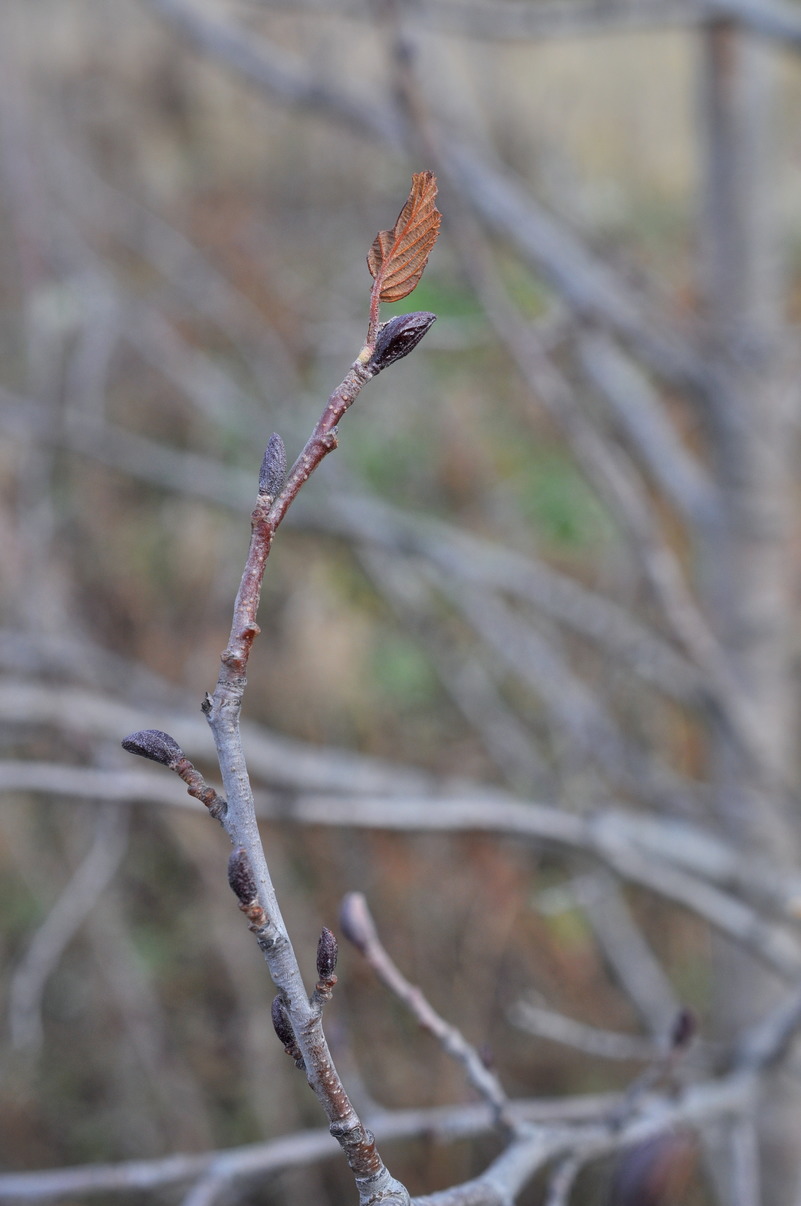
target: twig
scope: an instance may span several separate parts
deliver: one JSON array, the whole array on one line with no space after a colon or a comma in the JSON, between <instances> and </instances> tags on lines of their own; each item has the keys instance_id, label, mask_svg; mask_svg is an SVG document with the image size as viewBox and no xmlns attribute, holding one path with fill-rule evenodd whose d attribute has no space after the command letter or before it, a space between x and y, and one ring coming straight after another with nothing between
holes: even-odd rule
<instances>
[{"instance_id":1,"label":"twig","mask_svg":"<svg viewBox=\"0 0 801 1206\"><path fill-rule=\"evenodd\" d=\"M388 602L397 616L425 651L426 658L454 703L478 734L486 750L507 782L524 790L542 788L551 782L552 777L535 747L531 732L505 701L498 687L498 676L469 650L448 646L442 634L434 625L434 593L429 574L422 571L417 562L397 553L388 554L371 546L362 548L360 560L374 584Z\"/></svg>"},{"instance_id":2,"label":"twig","mask_svg":"<svg viewBox=\"0 0 801 1206\"><path fill-rule=\"evenodd\" d=\"M469 1082L491 1108L497 1124L506 1127L510 1125L507 1113L508 1099L498 1079L482 1060L476 1049L468 1043L459 1030L444 1020L430 1004L419 987L410 983L398 968L381 942L364 895L353 892L343 899L340 918L344 934L358 949L378 977L407 1007L421 1026L436 1038L446 1052L463 1065Z\"/></svg>"},{"instance_id":3,"label":"twig","mask_svg":"<svg viewBox=\"0 0 801 1206\"><path fill-rule=\"evenodd\" d=\"M790 994L742 1035L736 1045L732 1062L735 1068L751 1070L771 1067L781 1059L801 1028L801 985Z\"/></svg>"},{"instance_id":4,"label":"twig","mask_svg":"<svg viewBox=\"0 0 801 1206\"><path fill-rule=\"evenodd\" d=\"M182 1199L181 1206L213 1206L220 1198L224 1192L230 1188L232 1180L231 1176L217 1174L212 1172L197 1181Z\"/></svg>"},{"instance_id":5,"label":"twig","mask_svg":"<svg viewBox=\"0 0 801 1206\"><path fill-rule=\"evenodd\" d=\"M465 781L450 781L392 762L351 753L337 748L321 748L279 736L254 723L247 723L242 727L247 739L251 769L262 782L288 789L360 794L442 793L449 790L467 788ZM75 735L114 740L120 731L141 729L147 713L110 695L86 689L6 678L0 681L0 718L4 723L37 724ZM201 759L210 757L208 729L199 717L154 703L160 722L190 756ZM67 782L77 782L85 771L75 765L55 769L53 764L41 763L39 772L57 792L57 770L64 770ZM16 764L18 774L35 783L35 764ZM120 794L113 787L113 774L106 777L112 788L111 798L118 799ZM97 798L97 787L88 793Z\"/></svg>"},{"instance_id":6,"label":"twig","mask_svg":"<svg viewBox=\"0 0 801 1206\"><path fill-rule=\"evenodd\" d=\"M358 495L335 495L325 510L304 506L299 517L305 526L335 533L401 554L415 554L457 581L492 587L542 611L552 619L590 639L628 665L645 680L683 702L700 699L701 680L696 669L667 642L615 602L591 590L541 561L460 530L456 525L411 513L362 493Z\"/></svg>"},{"instance_id":7,"label":"twig","mask_svg":"<svg viewBox=\"0 0 801 1206\"><path fill-rule=\"evenodd\" d=\"M616 878L599 869L577 895L586 920L605 959L652 1037L657 1040L664 1035L681 1008L681 1004L663 968L634 919Z\"/></svg>"},{"instance_id":8,"label":"twig","mask_svg":"<svg viewBox=\"0 0 801 1206\"><path fill-rule=\"evenodd\" d=\"M243 79L282 103L296 107L317 109L329 114L351 131L376 137L396 146L400 140L400 127L391 109L348 94L311 76L284 49L272 48L263 38L256 49L251 37L229 24L213 20L180 0L142 0L143 4L185 38L198 50L223 63Z\"/></svg>"},{"instance_id":9,"label":"twig","mask_svg":"<svg viewBox=\"0 0 801 1206\"><path fill-rule=\"evenodd\" d=\"M618 425L622 429L650 476L680 513L692 521L707 516L712 508L720 504L716 489L707 471L682 443L667 415L662 401L647 379L607 336L599 332L580 334L576 342L578 360L587 379L605 400Z\"/></svg>"},{"instance_id":10,"label":"twig","mask_svg":"<svg viewBox=\"0 0 801 1206\"><path fill-rule=\"evenodd\" d=\"M449 599L470 624L508 673L537 693L546 712L551 716L554 733L569 738L570 745L586 760L595 762L603 775L618 788L672 810L692 811L693 786L622 736L609 707L604 707L589 686L574 673L553 642L546 641L531 625L524 623L490 590L456 589L451 583L443 583Z\"/></svg>"},{"instance_id":11,"label":"twig","mask_svg":"<svg viewBox=\"0 0 801 1206\"><path fill-rule=\"evenodd\" d=\"M97 1194L150 1192L188 1185L200 1178L215 1174L239 1182L284 1168L322 1162L338 1155L327 1128L294 1133L268 1142L207 1152L107 1164L92 1164L30 1172L0 1173L0 1203L9 1203L83 1198ZM483 1102L465 1105L379 1112L368 1120L379 1141L395 1141L422 1136L434 1136L446 1142L488 1134L494 1124ZM597 1121L606 1115L617 1095L603 1095L511 1101L509 1111L517 1123L543 1123L571 1125Z\"/></svg>"},{"instance_id":12,"label":"twig","mask_svg":"<svg viewBox=\"0 0 801 1206\"><path fill-rule=\"evenodd\" d=\"M294 510L289 522L314 531L325 531L389 549L414 552L461 580L492 584L530 604L624 660L636 673L675 699L698 702L702 697L703 680L698 670L662 638L613 601L602 596L542 562L464 532L452 524L410 513L370 496L333 493L323 506L303 501ZM249 493L248 476L209 458L173 449L110 424L101 425L77 415L71 417L66 430L54 429L47 410L0 387L0 424L12 434L35 431L42 440L59 440L69 447L142 480L239 511L246 509Z\"/></svg>"},{"instance_id":13,"label":"twig","mask_svg":"<svg viewBox=\"0 0 801 1206\"><path fill-rule=\"evenodd\" d=\"M657 1045L652 1041L635 1036L604 1030L582 1023L551 1010L537 1006L527 1001L520 1001L511 1008L510 1019L513 1024L533 1035L570 1046L591 1055L610 1060L632 1061L651 1060L661 1054Z\"/></svg>"},{"instance_id":14,"label":"twig","mask_svg":"<svg viewBox=\"0 0 801 1206\"><path fill-rule=\"evenodd\" d=\"M626 0L606 0L602 3L588 3L581 0L540 0L535 6L507 0L490 3L474 0L464 3L455 3L451 0L426 0L425 4L415 6L410 12L415 28L488 42L521 41L584 36L612 36L645 30L693 27L705 19L703 4L697 0L643 0L637 3ZM267 7L274 11L332 12L331 5L322 0L267 0ZM366 20L369 15L369 7L360 0L337 0L335 11L337 16L351 20ZM266 0L250 0L262 10Z\"/></svg>"},{"instance_id":15,"label":"twig","mask_svg":"<svg viewBox=\"0 0 801 1206\"><path fill-rule=\"evenodd\" d=\"M483 1174L471 1181L440 1192L414 1199L413 1206L508 1206L539 1170L556 1158L573 1157L583 1163L609 1153L638 1145L674 1128L683 1126L701 1130L719 1120L746 1116L754 1107L757 1089L756 1077L739 1073L718 1080L704 1083L673 1099L657 1098L643 1105L642 1111L622 1126L609 1125L563 1130L557 1128L534 1131L521 1137L498 1157Z\"/></svg>"},{"instance_id":16,"label":"twig","mask_svg":"<svg viewBox=\"0 0 801 1206\"><path fill-rule=\"evenodd\" d=\"M549 1180L544 1206L568 1206L571 1192L577 1176L581 1168L581 1160L576 1156L567 1156L556 1167Z\"/></svg>"},{"instance_id":17,"label":"twig","mask_svg":"<svg viewBox=\"0 0 801 1206\"><path fill-rule=\"evenodd\" d=\"M235 848L229 861L229 883L257 938L278 992L271 1011L275 1030L317 1096L354 1176L362 1206L377 1202L406 1206L409 1192L386 1170L371 1133L365 1128L349 1100L330 1053L322 1026L322 1006L334 983L335 941L327 930L318 949L318 986L308 999L298 961L283 920L261 842L240 730L240 714L251 647L259 631L257 615L264 572L274 536L302 486L337 444L337 426L367 381L415 348L436 317L423 312L398 316L377 326L379 300L400 300L415 288L436 239L440 216L435 206L436 182L431 172L414 175L410 196L393 231L379 232L367 260L374 279L367 342L339 387L335 389L299 456L287 474L284 443L276 433L270 438L262 461L256 503L251 516L251 542L235 603L231 628L214 694L206 697L202 709L212 730L226 799L207 787L174 738L162 730L140 730L124 740L125 749L163 764L186 780L190 794L198 796L225 828ZM416 197L424 190L428 234L423 258L416 242L421 212Z\"/></svg>"},{"instance_id":18,"label":"twig","mask_svg":"<svg viewBox=\"0 0 801 1206\"><path fill-rule=\"evenodd\" d=\"M13 1048L37 1049L43 1039L42 1000L47 981L57 966L65 950L97 903L100 897L117 872L127 849L128 823L128 810L107 805L99 814L93 843L46 918L35 934L14 970L9 987L9 1024Z\"/></svg>"},{"instance_id":19,"label":"twig","mask_svg":"<svg viewBox=\"0 0 801 1206\"><path fill-rule=\"evenodd\" d=\"M578 0L542 0L534 5L499 0L489 3L476 0L466 3L455 3L451 0L429 0L411 10L415 27L483 41L531 41L588 36L618 36L632 32L678 28L691 29L715 19L733 19L758 35L774 41L791 50L801 49L801 20L793 5L780 0L644 0L636 3L624 0L589 3ZM331 5L325 0L269 0L270 9L332 13ZM366 6L358 0L338 0L336 14L349 19L366 19ZM255 0L261 10L265 0Z\"/></svg>"},{"instance_id":20,"label":"twig","mask_svg":"<svg viewBox=\"0 0 801 1206\"><path fill-rule=\"evenodd\" d=\"M760 1206L763 1200L760 1183L760 1162L756 1126L753 1118L743 1117L733 1120L728 1133L729 1180L731 1187L731 1206Z\"/></svg>"},{"instance_id":21,"label":"twig","mask_svg":"<svg viewBox=\"0 0 801 1206\"><path fill-rule=\"evenodd\" d=\"M581 817L541 804L520 802L503 793L486 789L462 796L447 794L433 797L430 791L415 797L395 793L381 797L297 794L289 804L285 797L273 802L261 794L256 801L258 815L317 825L429 832L500 832L518 835L528 840L594 855L623 877L689 910L744 946L785 979L794 981L801 970L801 949L788 931L764 920L751 906L692 874L658 858L655 848L647 853L637 842L638 818L610 810L598 816ZM164 791L152 776L93 771L79 768L25 763L8 763L8 782L25 789L66 795L83 794L181 804L181 800ZM797 916L799 896L797 881L776 876L775 890L789 916ZM752 885L758 895L767 889L758 871ZM748 883L745 868L741 878Z\"/></svg>"},{"instance_id":22,"label":"twig","mask_svg":"<svg viewBox=\"0 0 801 1206\"><path fill-rule=\"evenodd\" d=\"M373 373L358 361L334 394L284 482L284 451L279 437L272 436L261 469L258 499L252 517L251 544L237 597L229 642L223 654L217 688L203 706L215 740L226 797L226 808L219 806L216 796L212 806L235 846L230 873L231 884L248 915L279 993L278 1004L279 1036L293 1052L329 1118L330 1130L344 1151L365 1206L380 1199L401 1204L408 1201L407 1191L390 1175L378 1153L375 1142L354 1111L335 1068L322 1030L320 1010L307 998L300 969L282 917L260 840L239 727L239 717L249 654L258 629L256 618L264 570L274 534L302 485L336 444L336 425ZM156 731L145 731L125 740L125 747L161 762L182 775L188 762L172 737Z\"/></svg>"}]
</instances>

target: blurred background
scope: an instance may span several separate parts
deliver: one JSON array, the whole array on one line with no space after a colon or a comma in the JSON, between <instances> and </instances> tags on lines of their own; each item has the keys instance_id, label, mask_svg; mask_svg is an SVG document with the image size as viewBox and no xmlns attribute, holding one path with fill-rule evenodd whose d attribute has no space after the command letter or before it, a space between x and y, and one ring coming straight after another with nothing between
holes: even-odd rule
<instances>
[{"instance_id":1,"label":"blurred background","mask_svg":"<svg viewBox=\"0 0 801 1206\"><path fill-rule=\"evenodd\" d=\"M743 783L744 728L734 678L765 706L770 735L750 734L785 785L794 781L795 599L795 398L785 386L799 296L801 71L794 50L690 4L570 0L385 3L244 0L5 0L0 15L0 445L4 790L0 798L0 949L4 1005L0 1052L0 1161L7 1171L136 1158L255 1142L322 1123L317 1104L271 1031L269 978L225 882L227 842L217 827L153 767L153 799L118 741L136 727L166 728L216 783L200 700L213 687L247 546L260 457L273 430L294 457L365 339L370 280L364 259L376 231L392 225L416 170L439 174L443 234L417 292L382 315L427 308L439 318L419 350L366 388L341 426L339 446L297 501L269 561L244 710L269 859L310 986L317 938L347 890L365 891L389 951L446 1017L489 1054L510 1094L532 1098L608 1092L628 1085L680 1002L715 1030L718 955L705 923L638 887L623 887L590 857L499 832L440 833L302 823L304 798L339 819L356 796L380 810L400 799L517 799L583 814L608 806L702 822L745 841L742 808L730 823L719 806L720 782L765 795L765 781ZM417 1109L471 1100L461 1073L346 949L326 1029L356 1103ZM384 1158L412 1192L430 1192L479 1172L496 1141L446 1144L435 1138L385 1146ZM730 381L762 372L767 347L781 404L752 421L777 436L759 467L723 464L736 441L723 418ZM266 1205L351 1202L349 1175L334 1159L242 1184L238 1200ZM747 560L722 497L752 498L754 475L777 489L762 501L769 560ZM777 572L754 630L773 644L736 665L752 630L719 603ZM614 1061L559 1037L551 1013L633 1039ZM620 939L657 984L647 1007L628 986ZM586 1172L574 1200L606 1201L607 1165ZM670 1201L710 1201L699 1175ZM540 1010L525 1033L514 1013L523 999Z\"/></svg>"}]
</instances>

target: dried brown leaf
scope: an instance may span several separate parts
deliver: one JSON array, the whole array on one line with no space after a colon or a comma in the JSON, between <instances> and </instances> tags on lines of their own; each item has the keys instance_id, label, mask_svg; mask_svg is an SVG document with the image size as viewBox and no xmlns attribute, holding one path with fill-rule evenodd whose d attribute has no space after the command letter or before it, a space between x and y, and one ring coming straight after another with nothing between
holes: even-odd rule
<instances>
[{"instance_id":1,"label":"dried brown leaf","mask_svg":"<svg viewBox=\"0 0 801 1206\"><path fill-rule=\"evenodd\" d=\"M399 301L411 293L419 282L438 234L442 216L436 208L437 184L436 178L430 170L413 175L409 196L392 230L381 231L375 238L367 258L368 267L379 289L379 299L383 302Z\"/></svg>"}]
</instances>

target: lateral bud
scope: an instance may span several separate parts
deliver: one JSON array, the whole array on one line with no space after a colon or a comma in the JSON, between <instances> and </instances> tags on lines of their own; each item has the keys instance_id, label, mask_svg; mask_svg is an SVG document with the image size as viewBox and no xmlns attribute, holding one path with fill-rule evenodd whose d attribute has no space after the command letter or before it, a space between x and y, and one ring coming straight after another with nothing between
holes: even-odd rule
<instances>
[{"instance_id":1,"label":"lateral bud","mask_svg":"<svg viewBox=\"0 0 801 1206\"><path fill-rule=\"evenodd\" d=\"M243 847L238 847L229 855L228 870L228 882L239 902L239 907L250 923L249 929L258 935L269 925L268 916L258 899L258 890L247 852Z\"/></svg>"},{"instance_id":2,"label":"lateral bud","mask_svg":"<svg viewBox=\"0 0 801 1206\"><path fill-rule=\"evenodd\" d=\"M274 498L278 495L284 483L287 465L287 460L284 442L279 434L273 433L269 439L261 467L259 478L259 495Z\"/></svg>"},{"instance_id":3,"label":"lateral bud","mask_svg":"<svg viewBox=\"0 0 801 1206\"><path fill-rule=\"evenodd\" d=\"M375 348L367 366L368 370L373 377L394 362L410 353L420 342L436 319L436 315L429 312L413 312L394 317L379 326L376 338Z\"/></svg>"},{"instance_id":4,"label":"lateral bud","mask_svg":"<svg viewBox=\"0 0 801 1206\"><path fill-rule=\"evenodd\" d=\"M232 890L237 897L241 906L248 907L257 895L257 890L247 853L242 846L231 852L228 864L228 881Z\"/></svg>"},{"instance_id":5,"label":"lateral bud","mask_svg":"<svg viewBox=\"0 0 801 1206\"><path fill-rule=\"evenodd\" d=\"M303 1067L303 1059L299 1049L284 1001L279 994L273 1000L271 1008L271 1017L275 1032L286 1053L292 1057L298 1067Z\"/></svg>"},{"instance_id":6,"label":"lateral bud","mask_svg":"<svg viewBox=\"0 0 801 1206\"><path fill-rule=\"evenodd\" d=\"M175 769L185 756L182 750L175 740L163 731L154 729L135 732L124 739L121 744L123 749L134 754L160 763L171 769Z\"/></svg>"},{"instance_id":7,"label":"lateral bud","mask_svg":"<svg viewBox=\"0 0 801 1206\"><path fill-rule=\"evenodd\" d=\"M318 976L322 982L330 982L335 978L334 974L338 955L338 944L335 936L327 927L323 927L318 943L316 963Z\"/></svg>"}]
</instances>

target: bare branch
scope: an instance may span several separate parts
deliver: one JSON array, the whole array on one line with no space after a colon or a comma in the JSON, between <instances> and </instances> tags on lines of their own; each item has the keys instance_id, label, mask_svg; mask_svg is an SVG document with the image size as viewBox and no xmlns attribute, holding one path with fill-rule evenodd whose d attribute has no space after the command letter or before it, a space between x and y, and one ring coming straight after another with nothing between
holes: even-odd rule
<instances>
[{"instance_id":1,"label":"bare branch","mask_svg":"<svg viewBox=\"0 0 801 1206\"><path fill-rule=\"evenodd\" d=\"M577 1176L581 1168L581 1160L576 1156L566 1156L556 1167L549 1180L544 1206L569 1206L570 1195Z\"/></svg>"},{"instance_id":2,"label":"bare branch","mask_svg":"<svg viewBox=\"0 0 801 1206\"><path fill-rule=\"evenodd\" d=\"M697 670L677 651L618 604L598 594L541 561L464 532L452 524L408 512L362 493L333 495L325 508L302 504L298 517L303 525L382 547L398 554L416 554L457 581L489 586L542 610L544 614L595 642L630 665L634 671L672 696L685 702L700 697L701 681Z\"/></svg>"},{"instance_id":3,"label":"bare branch","mask_svg":"<svg viewBox=\"0 0 801 1206\"><path fill-rule=\"evenodd\" d=\"M528 1001L519 1001L510 1012L510 1020L521 1029L535 1036L570 1046L585 1053L605 1059L628 1061L650 1061L663 1053L655 1042L635 1036L604 1030L582 1023L549 1009L538 1006Z\"/></svg>"},{"instance_id":4,"label":"bare branch","mask_svg":"<svg viewBox=\"0 0 801 1206\"><path fill-rule=\"evenodd\" d=\"M699 671L664 640L619 606L542 562L460 531L453 525L403 511L371 496L331 493L323 506L303 500L294 509L289 523L400 551L414 551L461 580L494 584L592 640L624 660L637 673L680 701L700 700L703 682ZM247 475L205 457L169 449L162 444L109 425L74 416L69 419L66 429L54 428L47 411L29 399L21 399L0 387L0 422L8 432L29 432L32 425L43 440L63 440L69 447L142 480L240 511L245 510L250 493Z\"/></svg>"},{"instance_id":5,"label":"bare branch","mask_svg":"<svg viewBox=\"0 0 801 1206\"><path fill-rule=\"evenodd\" d=\"M586 377L604 398L619 425L631 443L648 473L679 512L690 519L703 518L719 501L711 479L705 469L683 444L666 414L663 402L647 379L607 336L597 333L587 333L579 336L577 343L578 358Z\"/></svg>"},{"instance_id":6,"label":"bare branch","mask_svg":"<svg viewBox=\"0 0 801 1206\"><path fill-rule=\"evenodd\" d=\"M531 733L505 701L498 687L498 676L477 657L461 647L448 647L440 632L434 638L434 594L429 575L422 572L415 563L397 553L389 555L372 548L363 548L360 559L375 585L389 602L395 613L425 651L427 659L455 704L475 730L506 781L525 790L531 787L542 788L551 781L551 775L536 750Z\"/></svg>"},{"instance_id":7,"label":"bare branch","mask_svg":"<svg viewBox=\"0 0 801 1206\"><path fill-rule=\"evenodd\" d=\"M555 1159L568 1157L583 1163L614 1151L635 1146L680 1126L702 1129L722 1119L746 1116L754 1107L756 1095L756 1080L750 1075L740 1073L697 1086L675 1099L656 1099L643 1106L642 1111L621 1126L611 1125L573 1129L560 1132L558 1128L536 1131L512 1144L478 1178L447 1190L414 1199L413 1206L507 1206L540 1169Z\"/></svg>"},{"instance_id":8,"label":"bare branch","mask_svg":"<svg viewBox=\"0 0 801 1206\"><path fill-rule=\"evenodd\" d=\"M801 47L801 20L793 5L779 0L639 0L607 0L603 3L574 0L542 0L534 5L502 0L490 4L475 0L460 4L449 0L428 0L410 11L415 27L485 41L516 41L589 36L618 36L633 32L696 27L716 18L735 20L762 37L777 41L790 49ZM267 0L270 9L330 13L331 7L327 0ZM370 8L359 0L338 0L336 14L349 19L370 19ZM261 10L266 0L254 0Z\"/></svg>"},{"instance_id":9,"label":"bare branch","mask_svg":"<svg viewBox=\"0 0 801 1206\"><path fill-rule=\"evenodd\" d=\"M42 1000L47 982L60 961L64 952L117 872L127 849L128 810L107 806L98 815L94 841L44 921L37 930L13 972L9 989L9 1022L12 1046L18 1048L38 1049L43 1039Z\"/></svg>"},{"instance_id":10,"label":"bare branch","mask_svg":"<svg viewBox=\"0 0 801 1206\"><path fill-rule=\"evenodd\" d=\"M259 816L273 816L308 824L374 828L395 831L502 832L592 855L602 860L622 877L664 897L693 912L746 947L781 976L792 981L801 969L801 949L787 930L765 921L751 906L687 872L659 858L657 851L638 846L638 818L610 810L596 816L582 817L539 804L521 802L490 789L467 796L439 795L433 808L431 794L415 797L396 794L379 797L298 794L288 806L284 797L275 802L260 794L256 802ZM60 766L53 768L40 764L6 763L7 783L15 788L67 795L76 794L182 803L158 787L154 777L142 775L124 778L122 772L100 772ZM776 877L775 893L786 892L786 912L797 916L799 894L795 880ZM753 885L764 891L758 872ZM670 835L670 825L665 825L665 837Z\"/></svg>"},{"instance_id":11,"label":"bare branch","mask_svg":"<svg viewBox=\"0 0 801 1206\"><path fill-rule=\"evenodd\" d=\"M444 1020L430 1004L419 987L411 984L398 968L381 942L364 896L359 893L351 893L343 899L340 919L344 934L357 948L381 981L406 1005L421 1026L435 1037L447 1053L463 1065L470 1084L491 1107L497 1124L503 1126L509 1126L506 1110L508 1099L498 1079L483 1062L477 1050L467 1042L459 1030Z\"/></svg>"},{"instance_id":12,"label":"bare branch","mask_svg":"<svg viewBox=\"0 0 801 1206\"><path fill-rule=\"evenodd\" d=\"M574 673L553 642L546 641L531 625L525 624L490 591L451 587L447 595L509 674L537 693L551 719L556 740L567 737L573 750L580 751L584 759L594 761L603 775L618 788L673 810L691 810L695 787L622 736L610 707L604 707L589 686Z\"/></svg>"},{"instance_id":13,"label":"bare branch","mask_svg":"<svg viewBox=\"0 0 801 1206\"><path fill-rule=\"evenodd\" d=\"M213 20L180 0L142 0L143 4L201 52L224 64L244 80L283 104L327 113L348 129L359 135L368 134L396 146L400 139L400 127L391 109L349 94L325 84L316 76L312 76L284 50L273 49L263 38L256 49L251 37L238 31L234 26Z\"/></svg>"},{"instance_id":14,"label":"bare branch","mask_svg":"<svg viewBox=\"0 0 801 1206\"><path fill-rule=\"evenodd\" d=\"M296 1133L269 1142L217 1151L107 1164L94 1164L35 1172L0 1173L0 1202L7 1204L81 1197L118 1192L156 1191L184 1185L215 1174L232 1182L262 1177L270 1171L329 1160L337 1154L327 1128ZM474 1104L399 1111L381 1111L368 1120L371 1128L381 1142L430 1135L449 1141L488 1134L494 1124L485 1104ZM601 1119L616 1099L616 1094L510 1102L510 1112L517 1123L574 1124Z\"/></svg>"},{"instance_id":15,"label":"bare branch","mask_svg":"<svg viewBox=\"0 0 801 1206\"><path fill-rule=\"evenodd\" d=\"M591 878L590 882L583 881L577 896L601 952L653 1039L657 1039L665 1034L671 1020L678 1015L681 1004L662 966L636 923L615 877L599 869Z\"/></svg>"}]
</instances>

